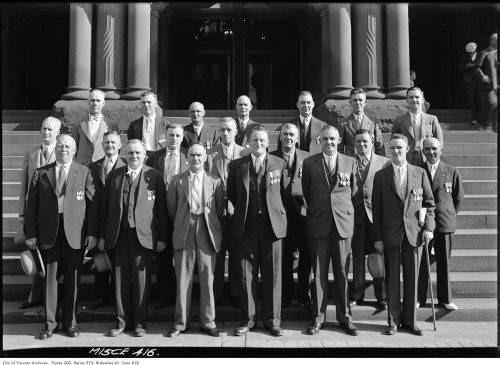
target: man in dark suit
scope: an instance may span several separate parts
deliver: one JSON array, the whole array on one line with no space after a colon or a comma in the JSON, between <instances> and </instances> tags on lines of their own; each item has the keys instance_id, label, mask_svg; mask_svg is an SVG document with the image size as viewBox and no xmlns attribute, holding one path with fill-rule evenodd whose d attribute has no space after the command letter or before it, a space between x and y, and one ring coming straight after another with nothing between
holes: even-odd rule
<instances>
[{"instance_id":1,"label":"man in dark suit","mask_svg":"<svg viewBox=\"0 0 500 365\"><path fill-rule=\"evenodd\" d=\"M55 154L56 138L60 131L61 123L59 119L51 117L47 117L42 123L41 131L42 143L38 146L27 153L24 158L21 173L21 184L19 200L19 220L25 232L25 224L25 213L29 186L35 169L55 162ZM38 274L32 277L31 289L27 300L19 305L19 309L27 309L38 305L43 304L43 280Z\"/></svg>"},{"instance_id":2,"label":"man in dark suit","mask_svg":"<svg viewBox=\"0 0 500 365\"><path fill-rule=\"evenodd\" d=\"M75 162L88 166L91 163L104 157L104 152L102 146L102 141L104 133L108 130L120 130L116 124L107 122L102 114L102 109L105 104L105 95L103 91L95 89L90 91L88 100L89 108L89 115L77 125L73 126L71 133L71 137L76 141L76 147Z\"/></svg>"},{"instance_id":3,"label":"man in dark suit","mask_svg":"<svg viewBox=\"0 0 500 365\"><path fill-rule=\"evenodd\" d=\"M268 132L262 127L256 127L252 133L250 142L251 154L236 160L230 163L227 184L227 197L234 207L234 214L231 221L231 227L238 250L241 266L241 297L243 309L243 321L235 330L235 336L245 335L256 327L256 308L259 267L261 272L262 294L262 316L264 324L264 328L274 336L283 336L283 331L281 327L281 282L282 240L286 235L287 229L286 212L281 199L281 180L284 167L284 161L278 157L267 154L266 150L269 144Z\"/></svg>"},{"instance_id":4,"label":"man in dark suit","mask_svg":"<svg viewBox=\"0 0 500 365\"><path fill-rule=\"evenodd\" d=\"M107 178L101 206L99 237L99 246L104 239L105 249L110 251L113 259L113 273L115 289L116 314L117 320L116 327L110 330L106 335L114 337L122 334L126 329L133 329L135 337L143 337L146 332L146 322L151 280L152 261L154 252L165 250L168 233L167 216L165 186L161 173L143 164L146 154L145 147L142 141L133 138L126 144L126 153L127 165L111 171Z\"/></svg>"},{"instance_id":5,"label":"man in dark suit","mask_svg":"<svg viewBox=\"0 0 500 365\"><path fill-rule=\"evenodd\" d=\"M241 277L239 263L235 251L235 241L231 238L230 219L234 212L234 207L227 199L227 186L228 166L231 161L242 157L250 152L246 148L240 146L235 143L236 129L236 122L232 117L221 118L218 124L218 131L221 143L207 151L207 156L206 171L211 174L221 179L224 193L224 213L221 219L222 238L221 247L217 255L214 282L214 295L216 305L222 301L224 296L225 261L226 251L229 253L228 268L228 279L230 299L234 306L241 308L241 304L239 296Z\"/></svg>"},{"instance_id":6,"label":"man in dark suit","mask_svg":"<svg viewBox=\"0 0 500 365\"><path fill-rule=\"evenodd\" d=\"M358 129L364 129L369 131L374 137L374 153L381 156L385 156L385 149L382 138L382 134L378 122L374 122L368 118L364 112L364 109L367 103L365 91L361 88L355 88L351 90L349 103L351 104L353 112L346 118L341 120L339 126L339 133L341 140L339 144L338 151L348 156L355 157L356 146L355 141L355 134Z\"/></svg>"},{"instance_id":7,"label":"man in dark suit","mask_svg":"<svg viewBox=\"0 0 500 365\"><path fill-rule=\"evenodd\" d=\"M206 173L203 169L206 161L206 150L200 143L194 142L188 152L189 170L175 176L169 185L167 201L169 217L174 223L172 243L173 243L177 285L177 295L174 327L167 332L167 337L176 337L187 330L189 326L192 288L195 265L197 264L199 276L200 298L200 331L214 337L221 337L221 332L215 325L215 303L213 291L213 284L217 253L221 246L221 228L219 220L222 216L224 208L224 198L221 180L216 177Z\"/></svg>"},{"instance_id":8,"label":"man in dark suit","mask_svg":"<svg viewBox=\"0 0 500 365\"><path fill-rule=\"evenodd\" d=\"M250 112L252 109L252 105L251 101L249 97L245 95L241 95L237 100L236 105L236 109L237 117L236 121L237 125L237 133L235 137L235 141L237 145L247 148L249 148L249 143L251 135L253 128L260 124L250 119Z\"/></svg>"},{"instance_id":9,"label":"man in dark suit","mask_svg":"<svg viewBox=\"0 0 500 365\"><path fill-rule=\"evenodd\" d=\"M190 117L192 122L184 127L184 137L182 145L186 149L190 147L192 143L197 142L201 143L207 150L219 143L219 137L217 133L217 127L206 123L204 121L205 110L203 105L199 102L193 102L189 108Z\"/></svg>"},{"instance_id":10,"label":"man in dark suit","mask_svg":"<svg viewBox=\"0 0 500 365\"><path fill-rule=\"evenodd\" d=\"M46 266L46 276L44 282L44 302L46 314L45 329L38 336L42 340L49 339L57 328L58 280L60 275L64 274L63 287L62 326L68 337L77 337L80 331L76 326L76 314L79 282L85 247L91 249L97 244L98 204L94 198L95 190L91 174L88 168L73 161L76 148L74 139L67 135L58 135L56 145L56 162L39 168L34 172L29 191L26 212L26 244L32 251L37 245L41 250L43 261Z\"/></svg>"},{"instance_id":11,"label":"man in dark suit","mask_svg":"<svg viewBox=\"0 0 500 365\"><path fill-rule=\"evenodd\" d=\"M406 136L399 134L393 134L389 142L392 164L382 169L375 174L372 196L373 230L376 252L384 253L385 271L385 281L387 293L388 309L388 327L386 331L387 336L397 334L398 327L418 336L422 336L424 332L416 326L417 279L422 250L422 244L431 241L435 226L434 217L434 201L429 181L424 170L407 162L406 154L409 150ZM404 290L402 307L400 300L400 267L401 263L403 268L403 284Z\"/></svg>"},{"instance_id":12,"label":"man in dark suit","mask_svg":"<svg viewBox=\"0 0 500 365\"><path fill-rule=\"evenodd\" d=\"M373 231L373 221L371 199L373 187L373 181L375 173L384 167L390 165L390 160L384 157L377 155L373 152L374 142L373 134L370 130L362 129L356 130L355 139L356 152L355 159L356 163L355 168L355 180L356 192L352 200L354 208L354 219L355 223L352 241L353 274L354 290L352 294L353 301L350 304L351 306L363 303L365 288L365 254L375 253L372 229ZM383 278L373 278L373 285L378 307L383 310L387 308L387 304L383 282Z\"/></svg>"},{"instance_id":13,"label":"man in dark suit","mask_svg":"<svg viewBox=\"0 0 500 365\"><path fill-rule=\"evenodd\" d=\"M309 91L301 91L296 105L300 112L300 116L288 122L296 125L299 130L299 136L297 146L300 149L309 152L313 154L321 152L320 136L320 132L327 124L311 115L315 104L312 95ZM281 139L279 136L278 141L278 145L277 150L281 149Z\"/></svg>"},{"instance_id":14,"label":"man in dark suit","mask_svg":"<svg viewBox=\"0 0 500 365\"><path fill-rule=\"evenodd\" d=\"M336 317L340 327L349 335L356 336L360 333L353 323L350 313L348 297L348 264L354 225L354 210L351 199L355 191L354 179L355 169L355 163L354 158L337 153L337 147L340 140L337 128L330 126L325 126L320 133L322 152L311 156L304 160L303 169L302 188L307 207L306 232L310 248L312 265L314 276L315 294L313 298L313 321L306 331L310 335L316 335L324 325L326 319L328 279L329 264L331 260L334 277L334 284L336 311Z\"/></svg>"},{"instance_id":15,"label":"man in dark suit","mask_svg":"<svg viewBox=\"0 0 500 365\"><path fill-rule=\"evenodd\" d=\"M476 59L475 64L478 70L480 80L480 95L481 99L479 121L481 130L485 130L492 127L495 132L497 131L497 105L498 79L497 68L498 64L497 51L497 33L495 33L490 36L489 42L490 41L489 47L481 51Z\"/></svg>"},{"instance_id":16,"label":"man in dark suit","mask_svg":"<svg viewBox=\"0 0 500 365\"><path fill-rule=\"evenodd\" d=\"M173 123L169 125L166 133L166 147L150 155L145 164L161 172L167 189L173 177L185 171L189 168L189 164L187 160L187 150L181 146L184 133L181 125ZM166 249L155 253L155 258L156 287L158 299L155 309L159 309L163 308L170 302L175 302L176 285L173 261L173 248L171 242L171 238L172 228L169 229L170 234L167 239L167 245ZM167 216L167 221L161 224L166 224L170 227L174 226Z\"/></svg>"},{"instance_id":17,"label":"man in dark suit","mask_svg":"<svg viewBox=\"0 0 500 365\"><path fill-rule=\"evenodd\" d=\"M409 112L395 119L391 134L399 133L407 137L409 150L406 156L408 163L418 166L423 163L422 146L423 140L430 137L434 137L438 139L442 145L443 141L443 132L436 116L425 113L422 109L425 101L423 91L417 87L412 87L407 90L407 97L406 101L409 108Z\"/></svg>"},{"instance_id":18,"label":"man in dark suit","mask_svg":"<svg viewBox=\"0 0 500 365\"><path fill-rule=\"evenodd\" d=\"M465 48L466 51L463 55L459 65L459 69L462 73L462 80L472 116L471 124L476 124L479 117L480 102L480 95L479 86L481 81L478 69L475 63L478 55L477 50L477 44L474 42L468 42Z\"/></svg>"},{"instance_id":19,"label":"man in dark suit","mask_svg":"<svg viewBox=\"0 0 500 365\"><path fill-rule=\"evenodd\" d=\"M147 156L158 150L160 150L164 148L166 144L166 131L170 122L162 119L161 115L157 114L158 105L157 96L153 91L146 91L141 95L140 100L141 109L143 115L130 123L127 132L127 136L128 140L135 139L141 140L145 144Z\"/></svg>"},{"instance_id":20,"label":"man in dark suit","mask_svg":"<svg viewBox=\"0 0 500 365\"><path fill-rule=\"evenodd\" d=\"M457 169L441 161L442 147L437 139L433 138L424 140L423 151L428 161L422 166L426 172L429 179L435 202L435 219L436 227L434 231L434 238L433 243L435 254L429 257L435 258L437 271L437 295L439 303L449 310L458 310L457 305L453 303L453 299L450 282L449 271L449 264L453 242L454 232L457 227L457 214L460 210L464 199L464 192L461 177ZM418 306L424 306L426 302L428 283L428 276L427 261L423 258L420 268L418 283ZM429 246L429 256L431 249Z\"/></svg>"},{"instance_id":21,"label":"man in dark suit","mask_svg":"<svg viewBox=\"0 0 500 365\"><path fill-rule=\"evenodd\" d=\"M96 191L101 200L104 193L104 188L107 177L112 170L126 165L123 159L119 157L120 148L122 147L120 133L111 129L105 133L103 137L103 149L106 156L101 159L92 163L89 168L92 175ZM97 299L83 309L95 310L112 301L110 296L112 292L110 282L110 271L99 272L96 270L94 278L94 289ZM96 248L101 251L104 251L104 241Z\"/></svg>"},{"instance_id":22,"label":"man in dark suit","mask_svg":"<svg viewBox=\"0 0 500 365\"><path fill-rule=\"evenodd\" d=\"M310 255L305 230L306 210L307 206L304 199L302 191L302 177L303 163L304 159L308 157L309 153L296 148L299 132L295 124L285 123L282 127L280 136L281 140L281 149L271 152L271 155L277 156L285 161L285 168L282 181L284 191L282 198L287 214L288 228L287 236L283 241L282 282L282 307L288 307L294 296L293 262L295 253L299 256L297 272L298 274L298 290L297 297L299 302L302 307L309 311L313 308L309 292L310 287L311 265Z\"/></svg>"}]
</instances>

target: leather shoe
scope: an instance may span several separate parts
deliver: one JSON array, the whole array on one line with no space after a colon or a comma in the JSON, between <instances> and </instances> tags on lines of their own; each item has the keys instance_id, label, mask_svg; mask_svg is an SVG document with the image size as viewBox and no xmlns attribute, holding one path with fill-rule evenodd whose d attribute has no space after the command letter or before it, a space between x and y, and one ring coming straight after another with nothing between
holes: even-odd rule
<instances>
[{"instance_id":1,"label":"leather shoe","mask_svg":"<svg viewBox=\"0 0 500 365\"><path fill-rule=\"evenodd\" d=\"M342 329L348 334L352 336L357 336L359 335L359 331L353 323L341 323L340 326L341 330Z\"/></svg>"},{"instance_id":2,"label":"leather shoe","mask_svg":"<svg viewBox=\"0 0 500 365\"><path fill-rule=\"evenodd\" d=\"M39 339L42 340L46 340L52 337L53 333L55 330L44 329L39 335Z\"/></svg>"},{"instance_id":3,"label":"leather shoe","mask_svg":"<svg viewBox=\"0 0 500 365\"><path fill-rule=\"evenodd\" d=\"M201 327L200 325L199 330L202 333L208 334L209 336L216 337L221 337L222 333L219 329L215 327L213 328L209 328Z\"/></svg>"},{"instance_id":4,"label":"leather shoe","mask_svg":"<svg viewBox=\"0 0 500 365\"><path fill-rule=\"evenodd\" d=\"M282 328L278 326L274 326L272 327L266 328L266 332L267 330L272 336L277 337L283 336L284 333L283 332Z\"/></svg>"},{"instance_id":5,"label":"leather shoe","mask_svg":"<svg viewBox=\"0 0 500 365\"><path fill-rule=\"evenodd\" d=\"M401 329L406 330L412 334L419 336L423 336L423 331L416 326L412 327L405 325L402 324L400 327Z\"/></svg>"},{"instance_id":6,"label":"leather shoe","mask_svg":"<svg viewBox=\"0 0 500 365\"><path fill-rule=\"evenodd\" d=\"M385 332L386 335L395 335L397 332L397 326L388 326L388 327Z\"/></svg>"},{"instance_id":7,"label":"leather shoe","mask_svg":"<svg viewBox=\"0 0 500 365\"><path fill-rule=\"evenodd\" d=\"M319 333L320 329L321 329L324 327L324 323L313 322L307 329L307 334L310 335L315 335Z\"/></svg>"},{"instance_id":8,"label":"leather shoe","mask_svg":"<svg viewBox=\"0 0 500 365\"><path fill-rule=\"evenodd\" d=\"M383 300L379 301L377 301L377 307L382 310L386 310L388 305L387 306L387 302Z\"/></svg>"},{"instance_id":9,"label":"leather shoe","mask_svg":"<svg viewBox=\"0 0 500 365\"><path fill-rule=\"evenodd\" d=\"M452 310L458 310L458 306L456 304L452 303L442 303L442 304L446 309L451 311Z\"/></svg>"},{"instance_id":10,"label":"leather shoe","mask_svg":"<svg viewBox=\"0 0 500 365\"><path fill-rule=\"evenodd\" d=\"M134 329L134 336L137 337L144 337L146 333L146 331L145 329L141 327L138 327Z\"/></svg>"},{"instance_id":11,"label":"leather shoe","mask_svg":"<svg viewBox=\"0 0 500 365\"><path fill-rule=\"evenodd\" d=\"M120 328L114 328L110 330L107 332L107 336L112 337L116 337L123 334L125 331L126 330L122 327L118 327Z\"/></svg>"},{"instance_id":12,"label":"leather shoe","mask_svg":"<svg viewBox=\"0 0 500 365\"><path fill-rule=\"evenodd\" d=\"M245 335L250 331L252 331L256 329L256 325L255 322L251 328L250 326L249 328L248 323L241 323L240 326L235 329L234 335L237 336L241 336Z\"/></svg>"},{"instance_id":13,"label":"leather shoe","mask_svg":"<svg viewBox=\"0 0 500 365\"><path fill-rule=\"evenodd\" d=\"M79 329L75 326L67 328L66 327L65 331L68 337L78 337L79 335Z\"/></svg>"},{"instance_id":14,"label":"leather shoe","mask_svg":"<svg viewBox=\"0 0 500 365\"><path fill-rule=\"evenodd\" d=\"M17 307L20 309L26 309L39 306L43 304L43 302L41 301L34 302L26 301L22 303Z\"/></svg>"},{"instance_id":15,"label":"leather shoe","mask_svg":"<svg viewBox=\"0 0 500 365\"><path fill-rule=\"evenodd\" d=\"M184 333L188 330L186 329L182 331L175 328L171 328L167 333L166 337L173 338L177 337L182 333Z\"/></svg>"}]
</instances>

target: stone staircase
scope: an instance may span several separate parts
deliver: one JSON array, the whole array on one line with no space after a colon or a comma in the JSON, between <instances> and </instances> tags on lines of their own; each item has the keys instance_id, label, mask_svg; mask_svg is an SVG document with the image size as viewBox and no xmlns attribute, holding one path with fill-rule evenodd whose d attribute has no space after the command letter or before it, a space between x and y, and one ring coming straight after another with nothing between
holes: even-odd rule
<instances>
[{"instance_id":1,"label":"stone staircase","mask_svg":"<svg viewBox=\"0 0 500 365\"><path fill-rule=\"evenodd\" d=\"M477 127L468 125L471 118L468 110L431 110L431 113L437 115L444 130L444 161L459 168L465 187L465 202L463 211L459 213L458 224L460 228L456 233L452 254L451 269L452 290L455 297L470 298L491 298L497 296L497 135L492 133L484 133L477 131ZM14 246L13 237L19 228L17 211L20 184L19 179L24 154L40 142L39 130L43 118L52 114L50 110L2 111L2 173L3 201L2 216L3 228L2 241L3 249L2 253L3 295L4 301L25 301L29 288L30 279L24 275L19 263L19 255L22 250ZM277 135L276 130L282 122L289 120L297 115L297 110L253 110L252 119L265 125L270 132L270 150L276 149ZM93 298L93 275L90 263L86 263L81 282L81 300L88 300ZM165 112L167 119L184 124L190 123L186 110L171 110ZM234 116L234 111L218 110L208 110L205 119L209 122L214 122L224 116ZM371 278L367 273L368 287L366 293L366 299L374 299ZM432 278L435 294L435 268L433 264ZM390 135L384 132L384 139L386 143ZM122 140L126 142L126 135L122 133Z\"/></svg>"}]
</instances>

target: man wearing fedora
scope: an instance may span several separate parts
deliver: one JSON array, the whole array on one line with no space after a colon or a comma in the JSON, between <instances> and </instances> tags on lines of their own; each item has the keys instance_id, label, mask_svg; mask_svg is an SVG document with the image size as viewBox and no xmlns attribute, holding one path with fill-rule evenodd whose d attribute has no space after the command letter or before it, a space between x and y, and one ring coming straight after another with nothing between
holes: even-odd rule
<instances>
[{"instance_id":1,"label":"man wearing fedora","mask_svg":"<svg viewBox=\"0 0 500 365\"><path fill-rule=\"evenodd\" d=\"M133 330L136 337L143 337L146 333L146 323L151 281L152 264L154 252L165 250L168 232L165 190L162 174L158 171L143 164L146 157L146 149L144 143L137 139L131 139L126 146L126 153L127 165L111 171L106 181L101 207L99 235L99 246L105 244L105 249L111 251L113 263L113 274L115 287L116 327L110 330L107 335L113 337L119 336L129 329Z\"/></svg>"},{"instance_id":2,"label":"man wearing fedora","mask_svg":"<svg viewBox=\"0 0 500 365\"><path fill-rule=\"evenodd\" d=\"M365 290L365 254L370 253L375 253L372 230L373 222L371 198L375 173L384 167L390 165L390 161L385 157L377 155L374 151L374 135L370 130L364 129L357 129L354 137L355 153L355 179L356 191L352 199L354 210L354 231L351 244L353 264L353 279L354 289L351 294L352 300L350 304L352 307L363 303ZM373 278L373 286L378 308L383 310L387 308L385 293L383 282L383 278Z\"/></svg>"},{"instance_id":3,"label":"man wearing fedora","mask_svg":"<svg viewBox=\"0 0 500 365\"><path fill-rule=\"evenodd\" d=\"M110 130L104 133L102 145L105 155L103 158L94 162L89 166L95 186L96 192L100 197L104 194L104 188L107 176L115 169L126 165L126 162L118 155L122 146L120 133L114 130ZM99 271L97 269L95 273L94 290L97 299L83 309L95 310L106 304L111 302L110 270ZM94 255L96 250L103 251L104 246L103 242L94 249Z\"/></svg>"},{"instance_id":4,"label":"man wearing fedora","mask_svg":"<svg viewBox=\"0 0 500 365\"><path fill-rule=\"evenodd\" d=\"M42 144L38 146L27 153L24 158L21 173L21 184L19 202L19 220L25 232L25 215L27 198L29 185L35 169L49 164L55 162L55 154L56 138L60 131L61 123L59 119L52 117L48 117L42 122L41 133ZM43 281L41 277L36 275L32 277L32 284L28 299L19 306L19 309L27 309L39 305L43 303ZM26 242L22 242L23 247Z\"/></svg>"},{"instance_id":5,"label":"man wearing fedora","mask_svg":"<svg viewBox=\"0 0 500 365\"><path fill-rule=\"evenodd\" d=\"M476 125L479 117L479 109L481 104L480 93L480 77L477 66L475 63L478 55L477 50L477 44L474 42L469 42L465 47L466 53L463 54L459 67L459 68L462 73L462 81L464 85L464 89L468 100L472 116L471 124Z\"/></svg>"},{"instance_id":6,"label":"man wearing fedora","mask_svg":"<svg viewBox=\"0 0 500 365\"><path fill-rule=\"evenodd\" d=\"M39 168L34 172L29 191L25 217L26 221L26 244L31 249L40 248L46 268L44 304L46 312L46 321L44 330L39 335L40 340L47 340L58 328L57 315L58 283L59 275L64 274L63 287L62 328L69 337L77 337L80 331L76 326L76 313L79 282L85 247L92 249L96 244L98 217L98 207L95 197L95 190L92 176L88 168L72 160L77 147L73 138L67 135L58 135L56 145L56 162Z\"/></svg>"}]
</instances>

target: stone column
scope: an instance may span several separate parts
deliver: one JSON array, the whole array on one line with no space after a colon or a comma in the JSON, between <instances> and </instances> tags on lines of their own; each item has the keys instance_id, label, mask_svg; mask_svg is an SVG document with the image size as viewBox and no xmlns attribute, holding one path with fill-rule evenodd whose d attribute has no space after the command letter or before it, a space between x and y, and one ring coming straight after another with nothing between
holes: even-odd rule
<instances>
[{"instance_id":1,"label":"stone column","mask_svg":"<svg viewBox=\"0 0 500 365\"><path fill-rule=\"evenodd\" d=\"M387 65L388 79L387 98L396 99L406 99L406 91L410 86L410 67L409 44L409 31L408 4L403 4L394 3L390 4L386 4L387 48Z\"/></svg>"},{"instance_id":2,"label":"stone column","mask_svg":"<svg viewBox=\"0 0 500 365\"><path fill-rule=\"evenodd\" d=\"M87 100L90 90L91 68L92 26L92 4L88 3L70 3L70 25L69 48L69 65L67 93L60 97L64 100Z\"/></svg>"},{"instance_id":3,"label":"stone column","mask_svg":"<svg viewBox=\"0 0 500 365\"><path fill-rule=\"evenodd\" d=\"M329 79L330 71L329 69L330 65L330 49L329 44L330 40L329 27L329 16L328 5L326 7L320 10L321 26L321 54L322 76L322 83L321 88L322 92L326 92L330 85L330 77Z\"/></svg>"},{"instance_id":4,"label":"stone column","mask_svg":"<svg viewBox=\"0 0 500 365\"><path fill-rule=\"evenodd\" d=\"M140 95L145 91L150 90L150 45L151 3L128 3L128 41L127 86L127 93L122 96L122 99L129 100L136 100L140 99Z\"/></svg>"},{"instance_id":5,"label":"stone column","mask_svg":"<svg viewBox=\"0 0 500 365\"><path fill-rule=\"evenodd\" d=\"M151 38L150 47L150 82L151 90L157 94L158 94L158 64L159 60L158 43L158 22L161 11L165 9L166 5L165 3L153 3L151 11L151 19L150 40Z\"/></svg>"},{"instance_id":6,"label":"stone column","mask_svg":"<svg viewBox=\"0 0 500 365\"><path fill-rule=\"evenodd\" d=\"M330 79L330 85L326 99L340 99L349 98L349 93L352 88L352 74L351 19L350 3L333 3L328 6L329 18L329 31Z\"/></svg>"},{"instance_id":7,"label":"stone column","mask_svg":"<svg viewBox=\"0 0 500 365\"><path fill-rule=\"evenodd\" d=\"M367 92L367 98L376 99L382 99L386 96L380 90L380 85L383 84L383 72L382 27L382 13L380 4L360 4L354 4L354 35L353 39L354 49L354 73L353 78L355 87L361 87Z\"/></svg>"},{"instance_id":8,"label":"stone column","mask_svg":"<svg viewBox=\"0 0 500 365\"><path fill-rule=\"evenodd\" d=\"M125 4L117 3L97 3L97 23L96 76L96 87L104 91L107 99L119 99L124 87L124 75L125 39L124 35L125 19Z\"/></svg>"}]
</instances>

